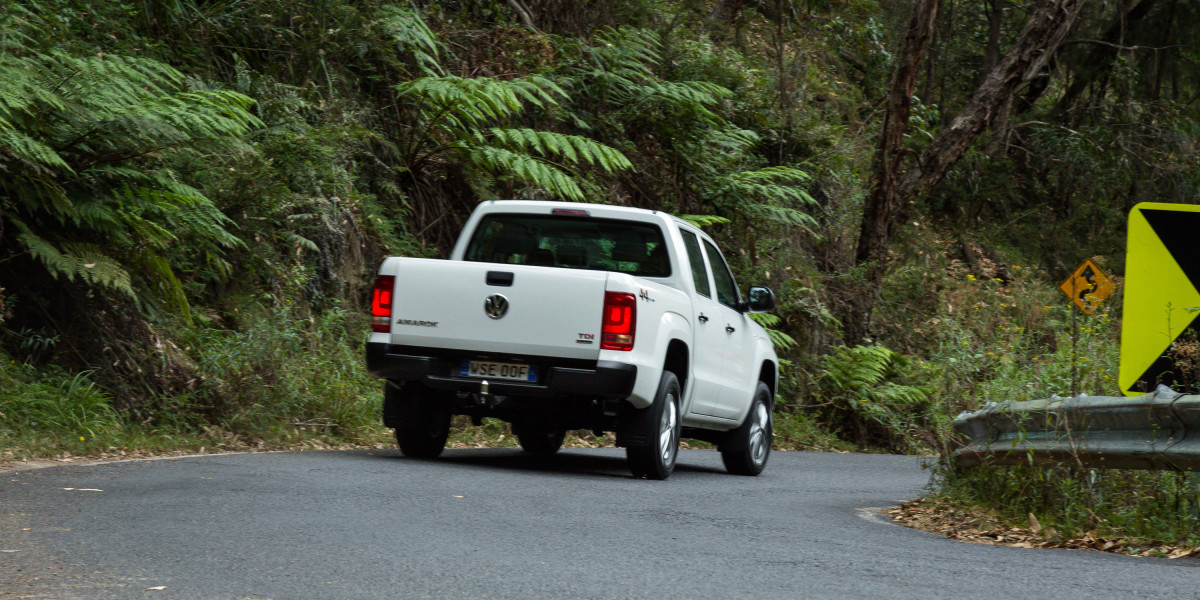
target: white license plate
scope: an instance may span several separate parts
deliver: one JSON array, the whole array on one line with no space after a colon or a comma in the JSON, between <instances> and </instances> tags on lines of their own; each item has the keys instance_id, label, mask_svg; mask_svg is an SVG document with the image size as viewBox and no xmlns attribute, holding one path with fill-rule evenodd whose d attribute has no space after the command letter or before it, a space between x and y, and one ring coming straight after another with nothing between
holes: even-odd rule
<instances>
[{"instance_id":1,"label":"white license plate","mask_svg":"<svg viewBox=\"0 0 1200 600\"><path fill-rule=\"evenodd\" d=\"M533 382L537 381L537 366L531 365L486 361L476 361L464 360L461 365L459 375L466 377L487 378Z\"/></svg>"}]
</instances>

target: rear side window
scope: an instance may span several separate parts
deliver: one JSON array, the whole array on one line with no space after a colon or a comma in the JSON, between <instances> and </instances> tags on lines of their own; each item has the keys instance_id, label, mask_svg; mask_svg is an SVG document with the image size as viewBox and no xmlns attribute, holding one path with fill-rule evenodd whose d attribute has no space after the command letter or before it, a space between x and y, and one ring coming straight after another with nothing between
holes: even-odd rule
<instances>
[{"instance_id":1,"label":"rear side window","mask_svg":"<svg viewBox=\"0 0 1200 600\"><path fill-rule=\"evenodd\" d=\"M560 215L492 214L481 219L464 256L466 261L530 265L619 272L645 277L670 277L671 265L661 228L653 224L619 220Z\"/></svg>"},{"instance_id":2,"label":"rear side window","mask_svg":"<svg viewBox=\"0 0 1200 600\"><path fill-rule=\"evenodd\" d=\"M711 292L707 273L699 244L696 235L686 230L681 230L687 254L694 285L697 293L707 298L711 298Z\"/></svg>"},{"instance_id":3,"label":"rear side window","mask_svg":"<svg viewBox=\"0 0 1200 600\"><path fill-rule=\"evenodd\" d=\"M727 265L716 247L706 240L704 244L712 269L717 294L717 298L720 303L732 308L736 307L739 297L735 282Z\"/></svg>"}]
</instances>

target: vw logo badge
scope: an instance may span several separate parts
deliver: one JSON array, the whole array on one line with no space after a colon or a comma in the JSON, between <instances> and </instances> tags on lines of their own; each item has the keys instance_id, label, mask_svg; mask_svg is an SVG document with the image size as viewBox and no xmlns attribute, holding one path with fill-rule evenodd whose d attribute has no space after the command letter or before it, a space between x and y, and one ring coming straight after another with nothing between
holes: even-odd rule
<instances>
[{"instance_id":1,"label":"vw logo badge","mask_svg":"<svg viewBox=\"0 0 1200 600\"><path fill-rule=\"evenodd\" d=\"M492 294L485 299L484 305L484 309L487 315L493 319L498 319L503 317L506 313L509 306L509 302L507 298L500 294Z\"/></svg>"}]
</instances>

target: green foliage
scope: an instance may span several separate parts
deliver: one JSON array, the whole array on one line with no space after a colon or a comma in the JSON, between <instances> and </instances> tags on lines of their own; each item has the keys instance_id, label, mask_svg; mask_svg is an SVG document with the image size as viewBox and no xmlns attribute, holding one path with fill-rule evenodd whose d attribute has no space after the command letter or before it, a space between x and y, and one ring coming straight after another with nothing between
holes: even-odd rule
<instances>
[{"instance_id":1,"label":"green foliage","mask_svg":"<svg viewBox=\"0 0 1200 600\"><path fill-rule=\"evenodd\" d=\"M0 438L12 435L22 430L37 430L65 437L85 436L93 437L100 433L124 427L121 418L111 406L109 395L89 379L88 373L77 373L69 377L39 377L30 367L18 365L5 355L0 355L8 363L0 368L0 381L6 391L0 394Z\"/></svg>"},{"instance_id":2,"label":"green foliage","mask_svg":"<svg viewBox=\"0 0 1200 600\"><path fill-rule=\"evenodd\" d=\"M379 17L376 25L384 34L395 42L397 49L403 53L411 53L420 73L432 76L445 74L439 60L443 47L437 36L411 6L384 5L379 8Z\"/></svg>"},{"instance_id":3,"label":"green foliage","mask_svg":"<svg viewBox=\"0 0 1200 600\"><path fill-rule=\"evenodd\" d=\"M794 348L798 345L797 341L791 336L781 330L775 329L782 323L782 319L776 315L769 313L750 313L751 318L760 325L765 328L776 350L781 353Z\"/></svg>"},{"instance_id":4,"label":"green foliage","mask_svg":"<svg viewBox=\"0 0 1200 600\"><path fill-rule=\"evenodd\" d=\"M381 391L379 383L362 369L362 331L365 327L364 316L333 309L309 316L298 306L286 305L271 307L243 303L240 313L249 322L244 329L232 331L205 327L189 333L186 341L204 385L191 397L191 410L231 432L253 436L283 436L299 427L321 428L332 439L365 441L379 433L378 414Z\"/></svg>"},{"instance_id":5,"label":"green foliage","mask_svg":"<svg viewBox=\"0 0 1200 600\"><path fill-rule=\"evenodd\" d=\"M813 205L817 203L802 186L813 180L809 174L794 167L779 166L732 173L716 181L717 188L710 192L710 197L717 206L733 206L752 221L771 223L783 226L799 227L811 234L818 223L812 216L794 207Z\"/></svg>"},{"instance_id":6,"label":"green foliage","mask_svg":"<svg viewBox=\"0 0 1200 600\"><path fill-rule=\"evenodd\" d=\"M1008 525L1029 526L1029 515L1035 515L1042 528L1041 536L1051 540L1091 538L1121 540L1122 550L1140 554L1162 544L1200 545L1200 478L1194 473L1117 470L1081 470L1069 467L1049 467L1018 465L940 471L937 495L960 506L984 507L993 514L998 526Z\"/></svg>"},{"instance_id":7,"label":"green foliage","mask_svg":"<svg viewBox=\"0 0 1200 600\"><path fill-rule=\"evenodd\" d=\"M663 157L672 164L670 176L681 180L674 190L664 190L664 195L685 194L684 208L696 207L713 216L766 226L798 227L809 231L817 222L801 209L816 204L806 189L813 179L807 172L793 165L767 166L755 148L763 139L757 132L730 124L725 115L725 104L734 99L734 91L710 81L696 80L670 81L655 72L663 60L661 39L655 32L627 27L598 31L595 44L579 47L580 61L567 71L566 89L572 93L572 120L581 126L600 131L602 135L625 136L662 149ZM677 62L702 61L704 57L676 57ZM720 223L701 216L697 222L705 226Z\"/></svg>"},{"instance_id":8,"label":"green foliage","mask_svg":"<svg viewBox=\"0 0 1200 600\"><path fill-rule=\"evenodd\" d=\"M541 189L566 200L583 200L586 196L567 167L598 166L608 173L629 168L631 164L619 151L584 137L517 127L495 127L488 124L507 124L531 107L548 109L558 105L565 92L551 80L538 76L508 80L444 76L418 78L395 86L400 99L415 110L418 118L400 145L403 165L416 178L426 177L444 159L454 166L467 170L476 193L484 199L495 199L493 183L498 181L511 191L514 182Z\"/></svg>"},{"instance_id":9,"label":"green foliage","mask_svg":"<svg viewBox=\"0 0 1200 600\"><path fill-rule=\"evenodd\" d=\"M728 218L715 215L679 215L680 218L699 228L703 228L718 225L727 224L733 222Z\"/></svg>"},{"instance_id":10,"label":"green foliage","mask_svg":"<svg viewBox=\"0 0 1200 600\"><path fill-rule=\"evenodd\" d=\"M166 65L151 60L107 55L76 57L56 51L42 52L28 43L36 29L9 14L3 20L5 51L0 57L0 169L7 174L0 183L0 209L4 224L16 230L15 244L2 249L7 257L27 251L51 276L135 296L135 287L186 316L188 304L172 264L170 246L186 243L196 252L219 264L222 253L240 242L228 229L231 223L204 195L162 164L162 155L190 148L215 147L235 140L260 123L249 111L251 99L226 90L189 88L185 75Z\"/></svg>"},{"instance_id":11,"label":"green foliage","mask_svg":"<svg viewBox=\"0 0 1200 600\"><path fill-rule=\"evenodd\" d=\"M818 396L826 403L826 413L841 422L849 421L853 427L841 433L859 444L871 444L898 450L916 450L929 442L918 437L928 424L924 413L929 409L929 394L926 389L896 381L903 375L902 369L907 366L907 359L884 346L858 346L851 348L842 346L834 349L833 353L822 357Z\"/></svg>"}]
</instances>

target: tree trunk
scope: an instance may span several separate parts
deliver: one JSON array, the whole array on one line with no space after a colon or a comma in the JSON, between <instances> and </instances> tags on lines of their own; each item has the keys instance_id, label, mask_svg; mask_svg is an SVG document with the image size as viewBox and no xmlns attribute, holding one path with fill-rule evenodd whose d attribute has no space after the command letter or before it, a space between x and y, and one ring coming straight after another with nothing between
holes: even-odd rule
<instances>
[{"instance_id":1,"label":"tree trunk","mask_svg":"<svg viewBox=\"0 0 1200 600\"><path fill-rule=\"evenodd\" d=\"M726 25L731 24L744 4L746 0L721 0L710 15L709 19L714 22Z\"/></svg>"},{"instance_id":2,"label":"tree trunk","mask_svg":"<svg viewBox=\"0 0 1200 600\"><path fill-rule=\"evenodd\" d=\"M510 7L514 9L523 25L532 30L537 31L529 11L519 0L506 0Z\"/></svg>"},{"instance_id":3,"label":"tree trunk","mask_svg":"<svg viewBox=\"0 0 1200 600\"><path fill-rule=\"evenodd\" d=\"M784 22L782 18L775 21L774 44L780 101L779 106L782 118L782 126L784 133L780 136L778 161L783 162L784 145L791 136L793 127L793 112L791 83L787 69L786 50L786 45L784 37ZM775 0L778 14L782 14L782 3L786 0Z\"/></svg>"},{"instance_id":4,"label":"tree trunk","mask_svg":"<svg viewBox=\"0 0 1200 600\"><path fill-rule=\"evenodd\" d=\"M999 56L999 42L1003 13L1003 6L1004 0L991 0L990 4L989 19L989 31L985 57L985 63L988 70L994 69Z\"/></svg>"},{"instance_id":5,"label":"tree trunk","mask_svg":"<svg viewBox=\"0 0 1200 600\"><path fill-rule=\"evenodd\" d=\"M1118 14L1115 22L1111 24L1101 39L1104 43L1096 44L1083 62L1076 70L1076 75L1051 113L1054 116L1059 116L1072 108L1078 98L1089 85L1108 74L1111 70L1118 51L1118 42L1150 12L1158 0L1143 0L1127 12Z\"/></svg>"},{"instance_id":6,"label":"tree trunk","mask_svg":"<svg viewBox=\"0 0 1200 600\"><path fill-rule=\"evenodd\" d=\"M944 127L921 155L916 166L905 174L898 191L902 197L914 198L925 193L940 181L976 138L990 125L1004 103L1027 85L1040 71L1057 49L1073 25L1084 0L1047 0L1031 16L1020 36L1006 55L991 72L970 100L948 126Z\"/></svg>"},{"instance_id":7,"label":"tree trunk","mask_svg":"<svg viewBox=\"0 0 1200 600\"><path fill-rule=\"evenodd\" d=\"M847 318L846 341L857 344L868 335L870 316L883 281L889 239L897 224L905 219L906 206L925 194L939 182L982 132L990 126L1003 106L1040 72L1073 26L1084 0L1044 0L1034 11L1014 44L987 76L966 105L940 132L906 172L901 172L900 163L907 152L902 143L908 117L916 69L931 31L936 8L936 0L919 0L914 10L889 97L880 140L873 161L873 187L866 201L856 255L857 263L865 267L865 287L854 301L854 313Z\"/></svg>"},{"instance_id":8,"label":"tree trunk","mask_svg":"<svg viewBox=\"0 0 1200 600\"><path fill-rule=\"evenodd\" d=\"M870 313L878 295L878 283L882 280L888 240L900 211L897 185L902 172L900 164L905 155L903 141L909 118L913 94L920 64L933 31L940 0L918 0L910 19L906 35L902 43L897 66L887 100L880 138L872 160L872 190L865 203L856 255L856 262L867 267L867 287L856 292L851 302L854 313L847 323L846 340L857 345L867 334Z\"/></svg>"}]
</instances>

